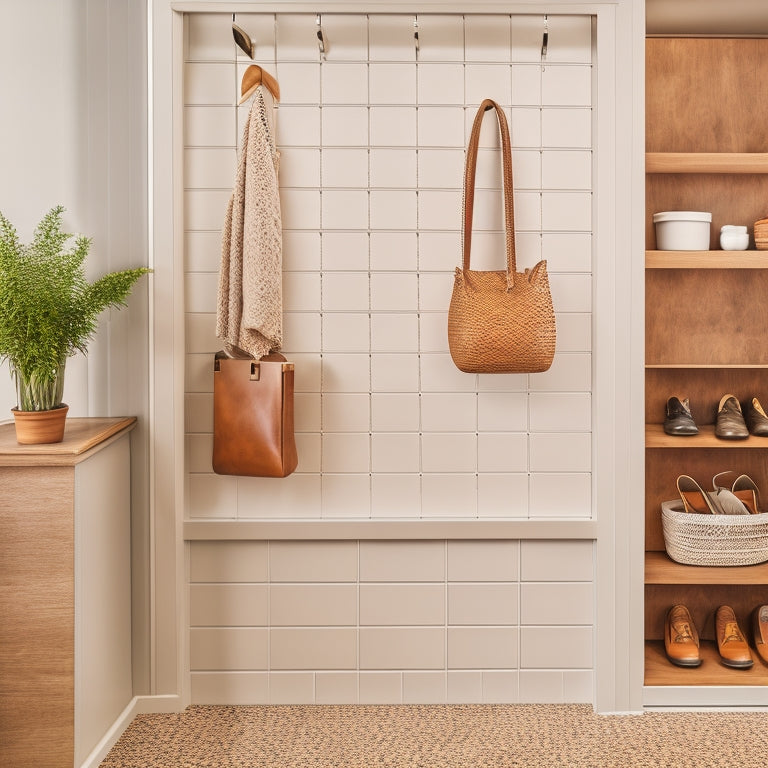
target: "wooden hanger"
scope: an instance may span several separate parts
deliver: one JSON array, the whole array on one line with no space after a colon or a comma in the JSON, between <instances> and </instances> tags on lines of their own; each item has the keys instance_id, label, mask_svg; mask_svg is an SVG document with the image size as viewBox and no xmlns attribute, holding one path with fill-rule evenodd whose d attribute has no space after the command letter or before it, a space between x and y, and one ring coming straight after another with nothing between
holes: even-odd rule
<instances>
[{"instance_id":1,"label":"wooden hanger","mask_svg":"<svg viewBox=\"0 0 768 768\"><path fill-rule=\"evenodd\" d=\"M247 66L241 82L241 97L237 105L242 105L255 91L258 86L263 84L271 93L276 101L280 101L280 91L278 82L275 78L260 66L255 64Z\"/></svg>"}]
</instances>

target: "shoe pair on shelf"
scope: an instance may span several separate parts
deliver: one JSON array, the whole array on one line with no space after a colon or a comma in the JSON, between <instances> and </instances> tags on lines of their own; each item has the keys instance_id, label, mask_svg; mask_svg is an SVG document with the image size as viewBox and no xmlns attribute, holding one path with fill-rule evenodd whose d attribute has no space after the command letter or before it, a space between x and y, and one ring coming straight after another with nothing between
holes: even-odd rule
<instances>
[{"instance_id":1,"label":"shoe pair on shelf","mask_svg":"<svg viewBox=\"0 0 768 768\"><path fill-rule=\"evenodd\" d=\"M718 406L714 433L716 437L723 439L745 439L751 434L755 436L768 437L768 416L757 397L753 397L746 411L746 420L738 398L732 394L727 394L722 397ZM698 435L698 428L693 418L688 398L681 400L675 396L667 400L664 424L665 433L674 436Z\"/></svg>"},{"instance_id":2,"label":"shoe pair on shelf","mask_svg":"<svg viewBox=\"0 0 768 768\"><path fill-rule=\"evenodd\" d=\"M665 624L665 651L670 662L680 667L697 667L701 664L699 635L687 607L683 605L674 605L667 614ZM754 663L748 642L740 628L734 611L730 606L722 605L717 610L715 616L715 631L717 644L722 663L726 666L738 669L747 669L752 667ZM755 649L764 662L768 663L768 605L763 605L756 608L752 615L752 633Z\"/></svg>"},{"instance_id":3,"label":"shoe pair on shelf","mask_svg":"<svg viewBox=\"0 0 768 768\"><path fill-rule=\"evenodd\" d=\"M750 477L744 474L738 476L733 482L730 489L719 484L719 479L724 475L735 474L734 472L727 471L716 474L712 479L713 491L706 492L695 479L687 475L678 476L676 484L685 512L700 514L735 515L760 514L759 492L758 487Z\"/></svg>"},{"instance_id":4,"label":"shoe pair on shelf","mask_svg":"<svg viewBox=\"0 0 768 768\"><path fill-rule=\"evenodd\" d=\"M765 412L757 397L753 397L746 411L746 421L738 398L731 393L723 396L719 404L714 433L716 437L723 439L746 439L750 434L761 437L768 437L768 417Z\"/></svg>"}]
</instances>

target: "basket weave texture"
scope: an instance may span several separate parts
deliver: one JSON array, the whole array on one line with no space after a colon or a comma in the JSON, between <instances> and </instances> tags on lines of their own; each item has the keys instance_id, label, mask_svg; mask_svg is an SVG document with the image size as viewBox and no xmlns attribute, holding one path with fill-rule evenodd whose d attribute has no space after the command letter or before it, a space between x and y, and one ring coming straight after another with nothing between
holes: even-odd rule
<instances>
[{"instance_id":1,"label":"basket weave texture","mask_svg":"<svg viewBox=\"0 0 768 768\"><path fill-rule=\"evenodd\" d=\"M768 219L762 219L754 223L754 229L755 245L757 250L768 250Z\"/></svg>"},{"instance_id":2,"label":"basket weave texture","mask_svg":"<svg viewBox=\"0 0 768 768\"><path fill-rule=\"evenodd\" d=\"M768 512L752 515L720 515L686 513L680 500L662 502L662 522L666 551L671 558L680 564L707 566L748 566L768 561Z\"/></svg>"}]
</instances>

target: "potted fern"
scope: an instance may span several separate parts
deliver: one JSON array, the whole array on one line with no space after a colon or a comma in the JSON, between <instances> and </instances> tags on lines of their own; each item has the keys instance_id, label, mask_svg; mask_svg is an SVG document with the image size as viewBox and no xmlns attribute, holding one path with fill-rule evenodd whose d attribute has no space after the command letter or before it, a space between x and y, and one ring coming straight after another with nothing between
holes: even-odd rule
<instances>
[{"instance_id":1,"label":"potted fern","mask_svg":"<svg viewBox=\"0 0 768 768\"><path fill-rule=\"evenodd\" d=\"M15 417L17 442L26 444L61 442L68 406L62 402L66 359L78 352L86 353L88 343L95 333L99 314L106 308L123 306L135 282L150 269L143 268L130 269L108 274L92 283L87 282L83 266L92 241L84 236L76 236L72 247L65 247L72 236L61 231L63 207L59 206L49 211L38 224L31 244L22 244L9 220L0 211L0 362L8 361L17 392L17 406L12 411ZM24 424L32 421L32 433L25 431ZM54 427L44 426L54 421Z\"/></svg>"}]
</instances>

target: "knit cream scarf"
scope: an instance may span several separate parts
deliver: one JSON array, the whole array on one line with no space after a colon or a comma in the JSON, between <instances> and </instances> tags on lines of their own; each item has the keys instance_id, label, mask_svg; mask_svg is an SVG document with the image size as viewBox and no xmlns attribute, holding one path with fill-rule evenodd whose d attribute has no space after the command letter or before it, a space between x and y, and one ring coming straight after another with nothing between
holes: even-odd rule
<instances>
[{"instance_id":1,"label":"knit cream scarf","mask_svg":"<svg viewBox=\"0 0 768 768\"><path fill-rule=\"evenodd\" d=\"M279 157L274 138L272 96L262 85L256 89L243 134L234 187L227 209L222 232L222 248L218 295L216 334L224 343L224 349L230 356L258 358L282 347L282 231L278 181Z\"/></svg>"}]
</instances>

